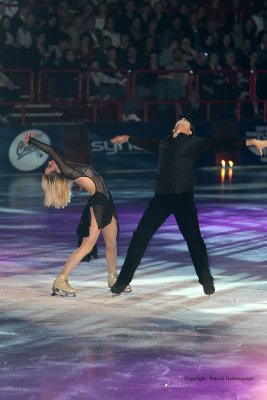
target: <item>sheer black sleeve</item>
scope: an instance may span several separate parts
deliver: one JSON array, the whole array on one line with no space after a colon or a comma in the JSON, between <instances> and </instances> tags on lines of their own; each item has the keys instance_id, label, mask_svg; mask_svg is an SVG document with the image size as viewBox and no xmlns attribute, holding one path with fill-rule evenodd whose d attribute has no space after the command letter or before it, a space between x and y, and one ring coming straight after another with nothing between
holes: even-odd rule
<instances>
[{"instance_id":1,"label":"sheer black sleeve","mask_svg":"<svg viewBox=\"0 0 267 400\"><path fill-rule=\"evenodd\" d=\"M128 142L133 145L150 151L155 153L159 153L159 147L160 139L143 137L137 136L129 136Z\"/></svg>"},{"instance_id":2,"label":"sheer black sleeve","mask_svg":"<svg viewBox=\"0 0 267 400\"><path fill-rule=\"evenodd\" d=\"M57 152L50 146L44 143L39 141L35 138L31 137L28 143L34 145L47 154L55 161L59 168L62 174L68 178L69 179L74 180L84 175L83 171L79 168L79 166L64 159L64 157L62 156Z\"/></svg>"}]
</instances>

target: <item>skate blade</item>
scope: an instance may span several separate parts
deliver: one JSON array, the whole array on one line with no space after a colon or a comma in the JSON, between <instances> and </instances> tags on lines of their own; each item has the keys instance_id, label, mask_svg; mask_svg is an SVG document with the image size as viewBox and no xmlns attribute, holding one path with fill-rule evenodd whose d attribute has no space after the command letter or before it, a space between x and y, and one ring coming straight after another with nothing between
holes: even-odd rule
<instances>
[{"instance_id":1,"label":"skate blade","mask_svg":"<svg viewBox=\"0 0 267 400\"><path fill-rule=\"evenodd\" d=\"M121 293L117 294L112 292L112 297L117 297L121 295Z\"/></svg>"},{"instance_id":2,"label":"skate blade","mask_svg":"<svg viewBox=\"0 0 267 400\"><path fill-rule=\"evenodd\" d=\"M121 294L126 293L131 293L132 291L132 289L130 288L128 289L126 289L120 293L116 294L118 293L113 293L112 291L112 297L120 296Z\"/></svg>"},{"instance_id":3,"label":"skate blade","mask_svg":"<svg viewBox=\"0 0 267 400\"><path fill-rule=\"evenodd\" d=\"M58 290L60 289L52 289L51 297L52 296L68 297L76 297L76 293L66 293L63 291Z\"/></svg>"}]
</instances>

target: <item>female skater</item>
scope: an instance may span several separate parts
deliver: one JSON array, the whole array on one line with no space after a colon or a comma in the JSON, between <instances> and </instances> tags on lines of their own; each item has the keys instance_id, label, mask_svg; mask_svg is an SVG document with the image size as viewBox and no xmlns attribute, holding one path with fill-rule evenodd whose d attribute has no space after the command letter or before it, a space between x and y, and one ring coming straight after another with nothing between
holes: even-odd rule
<instances>
[{"instance_id":1,"label":"female skater","mask_svg":"<svg viewBox=\"0 0 267 400\"><path fill-rule=\"evenodd\" d=\"M45 193L44 205L48 207L63 208L69 203L72 195L71 191L72 183L74 182L89 192L90 196L88 202L83 211L77 231L79 239L79 247L68 258L63 268L55 280L52 287L52 295L62 292L66 295L72 294L75 297L75 289L68 284L68 276L77 265L83 260L89 260L92 255L95 259L97 255L96 243L101 231L105 242L106 251L105 253L108 270L107 286L112 287L117 278L116 269L117 246L116 241L118 227L116 213L111 195L101 176L90 166L85 164L74 163L66 160L51 147L37 140L30 134L25 134L24 141L24 145L34 145L49 155L53 160L49 161L42 179L42 186Z\"/></svg>"}]
</instances>

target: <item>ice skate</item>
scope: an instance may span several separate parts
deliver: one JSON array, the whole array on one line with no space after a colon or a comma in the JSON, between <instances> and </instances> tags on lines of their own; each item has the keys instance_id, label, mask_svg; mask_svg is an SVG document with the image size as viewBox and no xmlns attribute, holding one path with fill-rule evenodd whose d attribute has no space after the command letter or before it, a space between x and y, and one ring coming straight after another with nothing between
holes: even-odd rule
<instances>
[{"instance_id":1,"label":"ice skate","mask_svg":"<svg viewBox=\"0 0 267 400\"><path fill-rule=\"evenodd\" d=\"M64 275L60 274L55 280L53 284L52 291L52 295L54 296L58 294L61 295L65 296L72 295L74 298L76 294L75 289L70 286L68 282L68 278L67 275Z\"/></svg>"},{"instance_id":2,"label":"ice skate","mask_svg":"<svg viewBox=\"0 0 267 400\"><path fill-rule=\"evenodd\" d=\"M202 286L203 284L203 289L204 293L210 297L210 295L214 294L215 292L215 288L212 280L211 282L203 283Z\"/></svg>"},{"instance_id":3,"label":"ice skate","mask_svg":"<svg viewBox=\"0 0 267 400\"><path fill-rule=\"evenodd\" d=\"M107 280L108 284L108 287L111 288L115 285L118 278L118 274L115 272L110 272L109 271ZM132 290L130 284L128 284L123 291L127 292L131 292Z\"/></svg>"},{"instance_id":4,"label":"ice skate","mask_svg":"<svg viewBox=\"0 0 267 400\"><path fill-rule=\"evenodd\" d=\"M126 292L131 292L132 290L130 285L126 283L120 283L116 282L111 288L113 295L114 296L120 295L121 293L125 291Z\"/></svg>"},{"instance_id":5,"label":"ice skate","mask_svg":"<svg viewBox=\"0 0 267 400\"><path fill-rule=\"evenodd\" d=\"M118 276L119 275L115 272L109 272L108 275L107 279L108 287L110 288L116 283Z\"/></svg>"}]
</instances>

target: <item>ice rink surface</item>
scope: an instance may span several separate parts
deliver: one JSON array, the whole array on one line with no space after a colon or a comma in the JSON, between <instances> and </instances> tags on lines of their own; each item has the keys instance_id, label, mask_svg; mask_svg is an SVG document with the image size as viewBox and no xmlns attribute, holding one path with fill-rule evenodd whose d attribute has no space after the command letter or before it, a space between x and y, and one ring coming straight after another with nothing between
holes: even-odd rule
<instances>
[{"instance_id":1,"label":"ice rink surface","mask_svg":"<svg viewBox=\"0 0 267 400\"><path fill-rule=\"evenodd\" d=\"M106 284L107 274L102 237L99 242L99 259L80 264L70 277L70 284L77 289L77 297L50 297L52 282L67 257L76 246L75 231L87 194L76 190L72 203L64 210L45 209L42 205L42 193L39 175L0 175L0 218L1 232L0 273L1 279L0 302L1 313L0 336L0 400L7 400L116 400L267 400L267 167L227 169L224 174L217 168L199 170L195 190L201 230L209 253L212 272L215 279L216 293L209 299L204 293L196 278L186 245L176 226L174 218L170 217L153 238L132 283L133 292L113 298ZM153 192L155 174L110 174L106 178L116 203L121 229L118 250L118 269L122 264L130 238Z\"/></svg>"}]
</instances>

